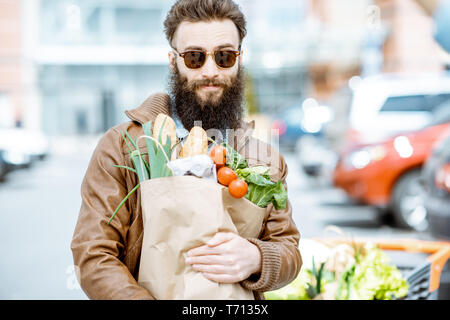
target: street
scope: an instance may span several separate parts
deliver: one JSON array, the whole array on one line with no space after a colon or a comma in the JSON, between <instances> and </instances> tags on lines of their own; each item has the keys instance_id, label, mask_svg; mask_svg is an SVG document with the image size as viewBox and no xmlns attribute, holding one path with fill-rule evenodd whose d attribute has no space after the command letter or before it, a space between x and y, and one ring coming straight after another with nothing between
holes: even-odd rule
<instances>
[{"instance_id":1,"label":"street","mask_svg":"<svg viewBox=\"0 0 450 320\"><path fill-rule=\"evenodd\" d=\"M0 197L2 220L0 227L0 249L2 253L0 299L86 299L85 295L76 282L70 245L80 206L80 186L95 142L84 143L82 148L73 150L61 148L46 160L36 164L30 168L11 173L4 182L0 184ZM333 188L311 184L298 169L295 157L292 153L284 153L289 168L288 181L288 193L293 209L293 218L303 238L318 237L324 236L324 228L331 224L338 226L347 235L353 237L380 237L430 239L428 235L398 229L382 223L375 209L365 206L356 206L350 203L342 192Z\"/></svg>"},{"instance_id":2,"label":"street","mask_svg":"<svg viewBox=\"0 0 450 320\"><path fill-rule=\"evenodd\" d=\"M70 243L77 217L81 199L79 192L84 170L86 170L88 158L79 156L53 156L29 169L14 172L8 176L5 183L0 184L0 196L2 219L0 227L0 237L2 257L2 263L0 267L2 285L0 291L0 299L82 299L86 297L74 281L73 264Z\"/></svg>"}]
</instances>

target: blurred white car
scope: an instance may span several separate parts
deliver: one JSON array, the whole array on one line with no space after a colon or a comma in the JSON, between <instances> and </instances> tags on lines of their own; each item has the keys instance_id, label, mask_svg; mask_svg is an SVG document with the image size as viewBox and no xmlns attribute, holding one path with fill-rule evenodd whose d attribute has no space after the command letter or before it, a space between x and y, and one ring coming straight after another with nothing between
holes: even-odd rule
<instances>
[{"instance_id":1,"label":"blurred white car","mask_svg":"<svg viewBox=\"0 0 450 320\"><path fill-rule=\"evenodd\" d=\"M352 143L367 144L379 142L398 134L417 130L428 126L433 120L433 113L442 108L450 108L450 74L438 74L401 75L389 74L364 78L355 84L349 117L350 125L349 135L353 141L348 141Z\"/></svg>"},{"instance_id":2,"label":"blurred white car","mask_svg":"<svg viewBox=\"0 0 450 320\"><path fill-rule=\"evenodd\" d=\"M9 165L14 166L21 167L30 165L32 161L38 159L40 160L45 158L49 153L49 142L46 136L42 132L38 131L29 130L21 128L0 128L0 150L3 150L3 158Z\"/></svg>"},{"instance_id":3,"label":"blurred white car","mask_svg":"<svg viewBox=\"0 0 450 320\"><path fill-rule=\"evenodd\" d=\"M296 147L296 151L298 163L299 166L307 176L318 180L322 180L326 185L330 185L332 182L332 174L337 161L337 155L332 149L327 138L323 136L305 135L298 139Z\"/></svg>"}]
</instances>

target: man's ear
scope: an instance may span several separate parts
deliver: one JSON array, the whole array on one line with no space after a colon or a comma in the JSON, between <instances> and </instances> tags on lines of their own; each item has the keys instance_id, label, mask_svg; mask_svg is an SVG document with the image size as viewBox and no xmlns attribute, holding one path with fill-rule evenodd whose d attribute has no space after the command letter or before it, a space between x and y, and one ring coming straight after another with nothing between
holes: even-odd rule
<instances>
[{"instance_id":1,"label":"man's ear","mask_svg":"<svg viewBox=\"0 0 450 320\"><path fill-rule=\"evenodd\" d=\"M175 71L176 60L176 56L174 52L173 51L169 51L168 55L169 61L169 66L172 72L174 73Z\"/></svg>"}]
</instances>

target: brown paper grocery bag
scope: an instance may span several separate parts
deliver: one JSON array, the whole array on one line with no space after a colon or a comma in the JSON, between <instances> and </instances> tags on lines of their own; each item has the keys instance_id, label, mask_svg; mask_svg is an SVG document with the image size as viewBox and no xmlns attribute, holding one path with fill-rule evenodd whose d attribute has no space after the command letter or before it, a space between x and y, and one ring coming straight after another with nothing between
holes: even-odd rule
<instances>
[{"instance_id":1,"label":"brown paper grocery bag","mask_svg":"<svg viewBox=\"0 0 450 320\"><path fill-rule=\"evenodd\" d=\"M150 292L156 299L173 300L178 299L189 300L206 299L235 300L242 299L249 300L254 299L253 293L245 289L239 284L222 284L211 281L203 277L201 273L193 270L191 266L185 264L185 255L190 249L203 245L218 232L236 232L243 237L258 237L266 214L266 209L258 207L245 198L237 199L230 196L227 188L213 181L192 176L177 176L173 177L151 179L140 183L144 229L144 235L141 256L138 282Z\"/></svg>"}]
</instances>

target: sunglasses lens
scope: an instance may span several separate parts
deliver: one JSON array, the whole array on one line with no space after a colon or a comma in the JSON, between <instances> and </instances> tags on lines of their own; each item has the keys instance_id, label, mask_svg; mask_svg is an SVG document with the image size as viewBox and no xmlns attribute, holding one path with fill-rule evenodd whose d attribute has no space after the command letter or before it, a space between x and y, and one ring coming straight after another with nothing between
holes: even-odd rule
<instances>
[{"instance_id":1,"label":"sunglasses lens","mask_svg":"<svg viewBox=\"0 0 450 320\"><path fill-rule=\"evenodd\" d=\"M223 68L228 68L233 67L236 61L236 55L234 52L228 51L220 51L215 54L215 60L218 66L222 67Z\"/></svg>"},{"instance_id":2,"label":"sunglasses lens","mask_svg":"<svg viewBox=\"0 0 450 320\"><path fill-rule=\"evenodd\" d=\"M184 60L187 67L193 69L197 69L202 67L205 61L205 53L201 52L191 51L193 52L187 52L184 57Z\"/></svg>"},{"instance_id":3,"label":"sunglasses lens","mask_svg":"<svg viewBox=\"0 0 450 320\"><path fill-rule=\"evenodd\" d=\"M184 54L184 58L185 64L188 68L193 69L197 69L201 68L204 64L206 60L206 53L199 51L189 51ZM234 66L236 62L236 53L232 51L219 51L215 53L214 59L216 63L219 67L226 68L230 68Z\"/></svg>"}]
</instances>

